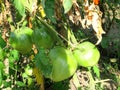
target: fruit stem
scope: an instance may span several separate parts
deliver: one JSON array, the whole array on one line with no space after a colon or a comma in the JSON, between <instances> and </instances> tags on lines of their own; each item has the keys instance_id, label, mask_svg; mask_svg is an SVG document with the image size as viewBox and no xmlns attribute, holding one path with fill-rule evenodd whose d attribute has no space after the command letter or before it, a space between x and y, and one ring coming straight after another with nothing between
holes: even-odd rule
<instances>
[{"instance_id":1,"label":"fruit stem","mask_svg":"<svg viewBox=\"0 0 120 90\"><path fill-rule=\"evenodd\" d=\"M78 43L75 37L73 32L68 24L66 26L64 23L64 27L67 31L67 33L68 37L67 35L68 42L67 40L68 44L69 45L71 46L69 47L75 48Z\"/></svg>"},{"instance_id":2,"label":"fruit stem","mask_svg":"<svg viewBox=\"0 0 120 90\"><path fill-rule=\"evenodd\" d=\"M22 22L23 24L24 19L25 21L26 15L24 15L21 20L17 23L17 30Z\"/></svg>"}]
</instances>

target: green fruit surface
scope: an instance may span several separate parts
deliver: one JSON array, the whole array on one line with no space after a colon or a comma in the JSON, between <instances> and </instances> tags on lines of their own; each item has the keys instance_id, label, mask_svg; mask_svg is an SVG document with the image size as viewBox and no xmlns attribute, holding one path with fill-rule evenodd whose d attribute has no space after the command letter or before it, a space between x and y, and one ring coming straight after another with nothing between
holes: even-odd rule
<instances>
[{"instance_id":1,"label":"green fruit surface","mask_svg":"<svg viewBox=\"0 0 120 90\"><path fill-rule=\"evenodd\" d=\"M9 39L11 46L20 52L20 53L25 54L31 51L32 47L32 39L31 41L33 30L27 27L23 27L21 28L16 30L10 34L10 39Z\"/></svg>"},{"instance_id":2,"label":"green fruit surface","mask_svg":"<svg viewBox=\"0 0 120 90\"><path fill-rule=\"evenodd\" d=\"M56 82L64 80L72 76L75 72L77 68L77 63L74 57L75 56L73 56L71 51L66 49L62 47L57 46L57 47L54 48L50 50L50 54L49 52L48 56L52 62L53 66L52 68L51 79Z\"/></svg>"},{"instance_id":3,"label":"green fruit surface","mask_svg":"<svg viewBox=\"0 0 120 90\"><path fill-rule=\"evenodd\" d=\"M53 44L54 41L51 36L47 33L45 29L47 28L41 27L43 28L38 29L40 28L36 28L33 33L33 41L38 49L43 48L48 49L46 48L51 48L52 47L54 43Z\"/></svg>"},{"instance_id":4,"label":"green fruit surface","mask_svg":"<svg viewBox=\"0 0 120 90\"><path fill-rule=\"evenodd\" d=\"M92 66L93 66L98 63L100 57L100 53L96 46L90 42L86 41L87 42L80 43L73 52L73 54L75 57L77 61L79 66L87 67Z\"/></svg>"}]
</instances>

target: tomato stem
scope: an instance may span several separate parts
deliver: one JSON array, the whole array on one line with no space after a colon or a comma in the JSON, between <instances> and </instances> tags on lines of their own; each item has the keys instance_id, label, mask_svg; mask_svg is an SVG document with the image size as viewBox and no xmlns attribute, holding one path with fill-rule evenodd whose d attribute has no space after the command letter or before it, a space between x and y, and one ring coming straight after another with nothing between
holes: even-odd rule
<instances>
[{"instance_id":1,"label":"tomato stem","mask_svg":"<svg viewBox=\"0 0 120 90\"><path fill-rule=\"evenodd\" d=\"M89 77L90 81L89 88L91 90L95 90L95 82L93 76L92 77L91 67L88 67L88 72L87 73Z\"/></svg>"}]
</instances>

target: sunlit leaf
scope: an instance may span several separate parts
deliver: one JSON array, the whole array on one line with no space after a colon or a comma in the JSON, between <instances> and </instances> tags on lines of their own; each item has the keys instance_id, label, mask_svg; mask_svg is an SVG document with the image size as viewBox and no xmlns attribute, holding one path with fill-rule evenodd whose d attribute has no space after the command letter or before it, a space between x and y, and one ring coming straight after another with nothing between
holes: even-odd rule
<instances>
[{"instance_id":1,"label":"sunlit leaf","mask_svg":"<svg viewBox=\"0 0 120 90\"><path fill-rule=\"evenodd\" d=\"M13 3L16 9L17 9L21 16L24 16L25 14L25 8L22 2L22 0L14 0L14 3Z\"/></svg>"},{"instance_id":2,"label":"sunlit leaf","mask_svg":"<svg viewBox=\"0 0 120 90\"><path fill-rule=\"evenodd\" d=\"M17 50L12 50L10 53L10 57L12 57L15 61L18 60L19 60L19 54Z\"/></svg>"},{"instance_id":3,"label":"sunlit leaf","mask_svg":"<svg viewBox=\"0 0 120 90\"><path fill-rule=\"evenodd\" d=\"M117 90L120 90L120 86L119 86Z\"/></svg>"},{"instance_id":4,"label":"sunlit leaf","mask_svg":"<svg viewBox=\"0 0 120 90\"><path fill-rule=\"evenodd\" d=\"M16 83L17 85L22 87L26 86L25 83L24 83L20 81L16 81Z\"/></svg>"},{"instance_id":5,"label":"sunlit leaf","mask_svg":"<svg viewBox=\"0 0 120 90\"><path fill-rule=\"evenodd\" d=\"M28 79L28 83L29 87L33 82L33 80L30 76Z\"/></svg>"},{"instance_id":6,"label":"sunlit leaf","mask_svg":"<svg viewBox=\"0 0 120 90\"><path fill-rule=\"evenodd\" d=\"M4 65L2 61L0 61L0 69L3 69L4 67Z\"/></svg>"},{"instance_id":7,"label":"sunlit leaf","mask_svg":"<svg viewBox=\"0 0 120 90\"><path fill-rule=\"evenodd\" d=\"M10 68L14 68L14 64L16 60L17 62L19 59L19 54L17 50L12 50L9 54L9 58L8 56Z\"/></svg>"},{"instance_id":8,"label":"sunlit leaf","mask_svg":"<svg viewBox=\"0 0 120 90\"><path fill-rule=\"evenodd\" d=\"M32 66L31 68L28 64L26 68L25 66L25 72L28 76L32 76L33 71L32 68Z\"/></svg>"},{"instance_id":9,"label":"sunlit leaf","mask_svg":"<svg viewBox=\"0 0 120 90\"><path fill-rule=\"evenodd\" d=\"M93 66L93 70L97 77L99 78L100 76L100 71L98 67L97 66Z\"/></svg>"},{"instance_id":10,"label":"sunlit leaf","mask_svg":"<svg viewBox=\"0 0 120 90\"><path fill-rule=\"evenodd\" d=\"M71 9L72 5L73 5L72 0L63 0L64 13L66 13Z\"/></svg>"}]
</instances>

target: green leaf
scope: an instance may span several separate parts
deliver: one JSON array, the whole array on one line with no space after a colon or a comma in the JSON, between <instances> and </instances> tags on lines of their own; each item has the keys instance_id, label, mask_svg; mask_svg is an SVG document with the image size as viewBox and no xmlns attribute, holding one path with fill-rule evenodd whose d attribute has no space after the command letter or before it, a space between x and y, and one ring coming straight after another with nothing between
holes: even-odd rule
<instances>
[{"instance_id":1,"label":"green leaf","mask_svg":"<svg viewBox=\"0 0 120 90\"><path fill-rule=\"evenodd\" d=\"M0 61L0 69L3 70L4 66L3 62Z\"/></svg>"},{"instance_id":2,"label":"green leaf","mask_svg":"<svg viewBox=\"0 0 120 90\"><path fill-rule=\"evenodd\" d=\"M17 50L12 50L10 53L10 57L8 57L14 60L12 60L13 62L19 60L19 54Z\"/></svg>"},{"instance_id":3,"label":"green leaf","mask_svg":"<svg viewBox=\"0 0 120 90\"><path fill-rule=\"evenodd\" d=\"M27 86L24 84L26 83L24 83L20 81L16 81L16 84L21 87Z\"/></svg>"},{"instance_id":4,"label":"green leaf","mask_svg":"<svg viewBox=\"0 0 120 90\"><path fill-rule=\"evenodd\" d=\"M24 1L22 0L14 0L13 4L14 4L15 7L18 11L21 16L24 16L25 14L25 8L22 2Z\"/></svg>"},{"instance_id":5,"label":"green leaf","mask_svg":"<svg viewBox=\"0 0 120 90\"><path fill-rule=\"evenodd\" d=\"M30 76L28 79L28 86L32 85L33 81L33 80Z\"/></svg>"},{"instance_id":6,"label":"green leaf","mask_svg":"<svg viewBox=\"0 0 120 90\"><path fill-rule=\"evenodd\" d=\"M64 13L66 13L71 9L72 5L73 5L72 0L63 0Z\"/></svg>"},{"instance_id":7,"label":"green leaf","mask_svg":"<svg viewBox=\"0 0 120 90\"><path fill-rule=\"evenodd\" d=\"M5 56L5 53L1 47L0 48L0 60L3 60Z\"/></svg>"},{"instance_id":8,"label":"green leaf","mask_svg":"<svg viewBox=\"0 0 120 90\"><path fill-rule=\"evenodd\" d=\"M41 2L44 9L45 7L45 0L41 0Z\"/></svg>"},{"instance_id":9,"label":"green leaf","mask_svg":"<svg viewBox=\"0 0 120 90\"><path fill-rule=\"evenodd\" d=\"M0 87L2 84L2 70L0 68Z\"/></svg>"},{"instance_id":10,"label":"green leaf","mask_svg":"<svg viewBox=\"0 0 120 90\"><path fill-rule=\"evenodd\" d=\"M52 23L56 23L56 20L54 15L55 15L54 9L54 5L55 1L53 0L47 0L45 3L45 8L44 8L47 18L49 18L50 19Z\"/></svg>"},{"instance_id":11,"label":"green leaf","mask_svg":"<svg viewBox=\"0 0 120 90\"><path fill-rule=\"evenodd\" d=\"M61 82L54 82L52 86L52 90L69 90L69 80L67 80L65 81L63 82L65 83Z\"/></svg>"},{"instance_id":12,"label":"green leaf","mask_svg":"<svg viewBox=\"0 0 120 90\"><path fill-rule=\"evenodd\" d=\"M8 59L9 59L10 68L14 68L15 64L14 66L15 61L18 61L19 59L19 54L17 50L13 50L11 51L10 51Z\"/></svg>"},{"instance_id":13,"label":"green leaf","mask_svg":"<svg viewBox=\"0 0 120 90\"><path fill-rule=\"evenodd\" d=\"M0 35L0 47L3 48L6 46L6 43Z\"/></svg>"},{"instance_id":14,"label":"green leaf","mask_svg":"<svg viewBox=\"0 0 120 90\"><path fill-rule=\"evenodd\" d=\"M97 66L93 66L93 70L97 77L99 78L100 76L100 71L98 67Z\"/></svg>"},{"instance_id":15,"label":"green leaf","mask_svg":"<svg viewBox=\"0 0 120 90\"><path fill-rule=\"evenodd\" d=\"M102 39L102 40L101 44L102 48L108 48L109 46L109 38L105 37Z\"/></svg>"},{"instance_id":16,"label":"green leaf","mask_svg":"<svg viewBox=\"0 0 120 90\"><path fill-rule=\"evenodd\" d=\"M11 85L11 81L6 82L6 80L3 80L2 82L5 88L6 87L10 87Z\"/></svg>"},{"instance_id":17,"label":"green leaf","mask_svg":"<svg viewBox=\"0 0 120 90\"><path fill-rule=\"evenodd\" d=\"M120 86L116 89L119 90L120 90Z\"/></svg>"},{"instance_id":18,"label":"green leaf","mask_svg":"<svg viewBox=\"0 0 120 90\"><path fill-rule=\"evenodd\" d=\"M40 70L45 77L50 77L50 75L52 71L52 65L48 57L47 56L47 55L44 49L39 50L39 51L38 55L37 53L34 59L35 60L35 64L38 69L40 69Z\"/></svg>"},{"instance_id":19,"label":"green leaf","mask_svg":"<svg viewBox=\"0 0 120 90\"><path fill-rule=\"evenodd\" d=\"M23 73L22 74L22 78L28 78L29 77L25 72Z\"/></svg>"}]
</instances>

